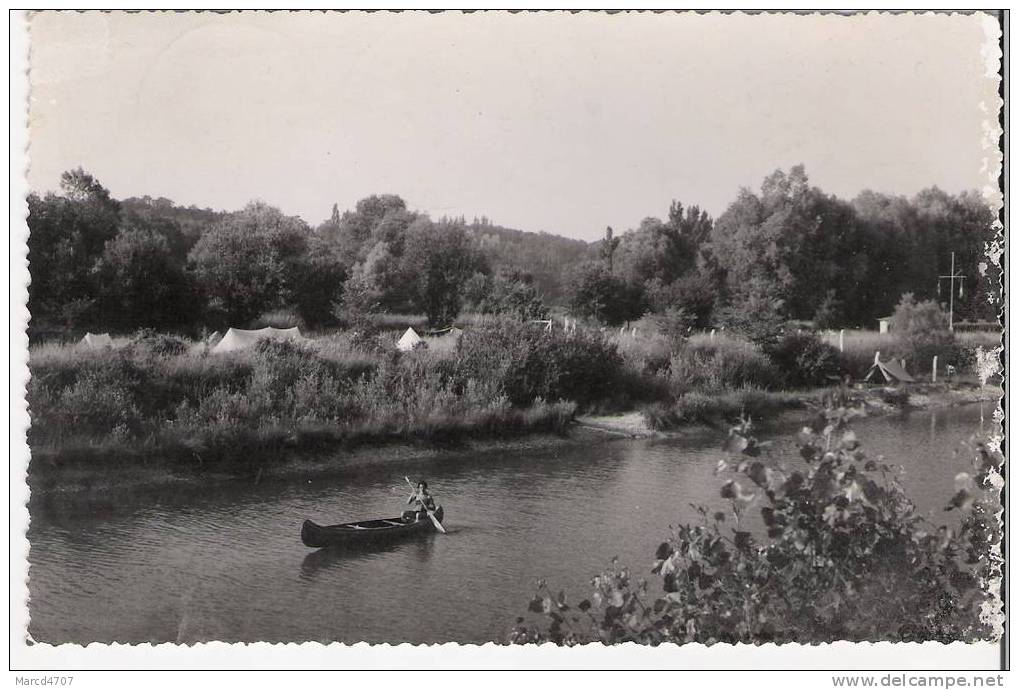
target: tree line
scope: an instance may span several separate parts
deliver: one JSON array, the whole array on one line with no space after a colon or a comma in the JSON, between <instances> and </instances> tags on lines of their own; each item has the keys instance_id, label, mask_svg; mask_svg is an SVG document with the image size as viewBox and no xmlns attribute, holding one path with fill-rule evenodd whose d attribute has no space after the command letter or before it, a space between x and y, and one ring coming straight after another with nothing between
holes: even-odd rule
<instances>
[{"instance_id":1,"label":"tree line","mask_svg":"<svg viewBox=\"0 0 1019 690\"><path fill-rule=\"evenodd\" d=\"M433 326L447 326L465 307L531 317L546 313L531 275L510 265L492 267L490 242L479 241L464 219L433 219L409 209L398 195L376 195L360 200L354 209L342 213L334 206L331 217L316 228L259 200L234 213L176 206L167 199L135 198L118 201L90 174L80 168L62 174L60 194L29 195L30 333L38 338L90 329L125 332L144 327L172 331L251 325L266 312L289 309L310 327L327 326L383 311L424 313Z\"/></svg>"},{"instance_id":2,"label":"tree line","mask_svg":"<svg viewBox=\"0 0 1019 690\"><path fill-rule=\"evenodd\" d=\"M701 208L673 201L665 219L649 218L618 237L609 227L603 240L592 243L501 227L486 219L432 218L410 209L399 195L372 195L345 212L334 205L330 218L316 227L258 200L233 213L179 206L165 198L114 199L98 180L81 168L63 173L59 194L29 195L30 333L34 338L91 330L129 331L144 327L175 332L248 325L274 309L291 311L312 328L348 323L373 312L424 313L433 327L447 326L464 310L514 314L522 318L544 318L550 305L567 306L574 314L614 326L650 313L671 328L705 328L723 324L747 331L792 319L814 322L818 327L872 325L875 318L890 314L903 292L922 299L939 297L938 276L947 273L952 250L956 253L956 268L968 278L955 302L956 320L995 318L988 294L996 269L984 256L994 217L976 192L951 195L932 187L909 199L866 191L848 203L810 185L802 165L767 176L758 193L743 189L720 217L713 219Z\"/></svg>"},{"instance_id":3,"label":"tree line","mask_svg":"<svg viewBox=\"0 0 1019 690\"><path fill-rule=\"evenodd\" d=\"M962 289L955 283L955 319L994 320L999 302L990 302L999 273L986 257L985 244L992 239L994 215L976 191L952 195L935 187L923 190L911 199L865 191L848 203L811 185L802 165L785 172L778 170L765 179L758 193L745 188L716 220L697 207L673 202L665 219L647 218L636 228L618 237L608 228L596 254L573 271L572 309L613 324L634 319L648 312L664 316L673 326L704 328L722 324L744 331L759 331L789 320L809 321L819 328L858 326L873 328L877 318L890 315L903 294L911 293L918 299L948 300L949 283L937 278L949 273L952 251L957 271L967 276Z\"/></svg>"}]
</instances>

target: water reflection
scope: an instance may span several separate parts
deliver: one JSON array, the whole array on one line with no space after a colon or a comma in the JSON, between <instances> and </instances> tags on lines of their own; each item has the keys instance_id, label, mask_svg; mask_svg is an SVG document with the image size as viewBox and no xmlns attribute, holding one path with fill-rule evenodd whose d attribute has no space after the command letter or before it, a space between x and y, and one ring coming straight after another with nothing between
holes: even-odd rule
<instances>
[{"instance_id":1,"label":"water reflection","mask_svg":"<svg viewBox=\"0 0 1019 690\"><path fill-rule=\"evenodd\" d=\"M432 557L432 543L436 533L427 533L411 540L399 542L376 544L352 544L341 547L324 547L311 552L302 559L300 567L300 573L303 580L312 580L323 571L337 570L359 560L379 559L385 555L403 549L422 564Z\"/></svg>"},{"instance_id":2,"label":"water reflection","mask_svg":"<svg viewBox=\"0 0 1019 690\"><path fill-rule=\"evenodd\" d=\"M480 457L455 456L420 462L397 462L324 477L148 495L132 503L116 501L95 511L49 499L30 505L30 635L45 642L234 641L340 641L479 642L501 640L525 606L539 577L577 596L586 592L590 578L616 556L639 574L647 570L657 544L668 534L668 526L698 520L692 504L717 505L719 480L714 474L723 435L705 432L674 441L625 440L545 452L493 453ZM944 522L943 506L954 492L954 475L969 468L970 456L961 443L980 428L981 406L863 420L854 425L869 455L904 465L904 486L934 523ZM397 513L406 499L402 476L423 474L447 512L448 535L431 534L367 552L308 551L300 541L300 523L307 517L323 525ZM793 435L803 420L762 428L761 437L775 440L774 452L785 458L794 456Z\"/></svg>"}]
</instances>

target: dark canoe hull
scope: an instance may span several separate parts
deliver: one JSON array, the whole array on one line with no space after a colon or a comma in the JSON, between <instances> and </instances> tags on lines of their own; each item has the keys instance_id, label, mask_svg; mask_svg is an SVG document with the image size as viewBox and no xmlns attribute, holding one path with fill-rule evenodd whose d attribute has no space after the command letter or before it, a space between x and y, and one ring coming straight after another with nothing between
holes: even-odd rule
<instances>
[{"instance_id":1,"label":"dark canoe hull","mask_svg":"<svg viewBox=\"0 0 1019 690\"><path fill-rule=\"evenodd\" d=\"M426 516L413 523L404 523L399 517L386 519L355 522L329 526L321 526L310 520L304 520L301 531L301 538L304 545L313 548L336 547L360 547L390 543L417 536L426 535L437 531L430 518ZM443 508L439 505L434 514L441 523L443 519Z\"/></svg>"}]
</instances>

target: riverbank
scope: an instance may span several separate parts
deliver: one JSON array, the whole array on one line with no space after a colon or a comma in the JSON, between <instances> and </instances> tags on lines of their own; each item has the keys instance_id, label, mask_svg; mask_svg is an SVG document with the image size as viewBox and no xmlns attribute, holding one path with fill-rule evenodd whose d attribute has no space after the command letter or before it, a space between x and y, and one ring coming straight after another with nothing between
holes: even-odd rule
<instances>
[{"instance_id":1,"label":"riverbank","mask_svg":"<svg viewBox=\"0 0 1019 690\"><path fill-rule=\"evenodd\" d=\"M367 467L380 467L391 464L420 462L424 465L437 458L466 457L494 453L522 453L598 444L606 440L605 435L572 423L563 433L535 432L512 437L461 439L453 443L437 443L405 441L392 441L379 445L339 446L326 450L295 449L286 452L286 460L265 467L253 475L240 476L234 473L211 469L191 468L184 470L171 464L159 463L123 463L112 467L53 462L52 458L33 458L28 469L28 485L33 498L62 499L81 501L101 500L121 495L157 491L174 491L228 484L245 484L256 485L276 479L298 476L321 477Z\"/></svg>"},{"instance_id":2,"label":"riverbank","mask_svg":"<svg viewBox=\"0 0 1019 690\"><path fill-rule=\"evenodd\" d=\"M906 410L934 409L981 402L998 401L1002 395L1000 387L987 386L940 384L925 384L907 388L899 387L858 387L847 389L851 405L862 408L870 415L889 414ZM693 421L681 419L668 428L657 427L653 422L660 421L650 415L636 411L610 415L581 415L575 420L578 427L613 438L661 438L673 436L682 429L705 425L717 427L725 424L728 418L740 411L724 398L705 408L699 419ZM823 407L826 398L839 389L824 388L806 391L765 394L755 392L761 401L757 411L765 411L764 418L792 410L812 411ZM761 417L751 411L751 417Z\"/></svg>"},{"instance_id":3,"label":"riverbank","mask_svg":"<svg viewBox=\"0 0 1019 690\"><path fill-rule=\"evenodd\" d=\"M388 464L421 463L423 468L437 458L462 458L495 453L525 453L600 444L623 439L679 438L725 428L728 419L694 421L666 430L652 428L647 417L638 410L615 414L580 415L558 433L539 431L504 437L463 437L443 443L425 441L393 440L380 444L344 445L318 449L280 448L280 461L263 465L257 473L244 475L193 465L183 468L176 464L150 461L100 464L68 463L42 453L34 456L29 468L28 482L33 498L47 500L97 501L128 494L175 491L248 483L255 485L276 479L298 476L324 477L366 467L383 467ZM998 387L917 386L910 390L888 387L850 389L853 404L862 407L868 415L885 415L912 409L922 410L999 400L1001 393ZM806 415L819 408L834 389L820 389L782 395L786 404L761 420L767 423L796 410Z\"/></svg>"}]
</instances>

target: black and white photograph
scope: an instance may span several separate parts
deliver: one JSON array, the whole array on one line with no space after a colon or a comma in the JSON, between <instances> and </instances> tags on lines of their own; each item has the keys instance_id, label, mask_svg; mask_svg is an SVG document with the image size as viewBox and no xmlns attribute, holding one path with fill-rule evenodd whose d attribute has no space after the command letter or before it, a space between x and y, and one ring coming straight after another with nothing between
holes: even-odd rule
<instances>
[{"instance_id":1,"label":"black and white photograph","mask_svg":"<svg viewBox=\"0 0 1019 690\"><path fill-rule=\"evenodd\" d=\"M1005 233L1003 101L1006 12L38 11L11 14L26 34L24 190L12 205L13 271L20 271L24 323L12 324L13 398L24 399L24 428L12 412L12 484L24 497L11 606L26 611L11 641L35 654L120 645L180 647L209 643L450 644L570 650L623 645L677 655L699 649L884 642L919 650L925 642L986 651L988 671L1007 665L1003 574Z\"/></svg>"}]
</instances>

